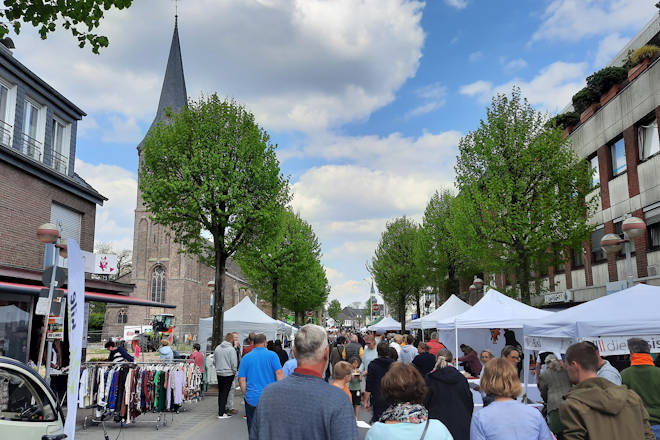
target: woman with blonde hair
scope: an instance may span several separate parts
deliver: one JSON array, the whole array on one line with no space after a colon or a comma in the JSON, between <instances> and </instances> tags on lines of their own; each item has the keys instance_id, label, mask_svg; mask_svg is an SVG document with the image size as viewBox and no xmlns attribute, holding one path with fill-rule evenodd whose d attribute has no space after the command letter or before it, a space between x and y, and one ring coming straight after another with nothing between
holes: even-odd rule
<instances>
[{"instance_id":1,"label":"woman with blonde hair","mask_svg":"<svg viewBox=\"0 0 660 440\"><path fill-rule=\"evenodd\" d=\"M174 354L172 349L169 345L169 341L167 339L163 339L162 341L161 339L161 346L159 349L160 357L160 361L164 362L168 362L173 361L174 357Z\"/></svg>"},{"instance_id":2,"label":"woman with blonde hair","mask_svg":"<svg viewBox=\"0 0 660 440\"><path fill-rule=\"evenodd\" d=\"M540 412L535 408L521 403L515 400L520 395L522 388L516 369L512 363L505 359L499 358L486 363L480 382L480 387L487 394L494 396L494 402L472 415L470 440L553 440L554 437Z\"/></svg>"}]
</instances>

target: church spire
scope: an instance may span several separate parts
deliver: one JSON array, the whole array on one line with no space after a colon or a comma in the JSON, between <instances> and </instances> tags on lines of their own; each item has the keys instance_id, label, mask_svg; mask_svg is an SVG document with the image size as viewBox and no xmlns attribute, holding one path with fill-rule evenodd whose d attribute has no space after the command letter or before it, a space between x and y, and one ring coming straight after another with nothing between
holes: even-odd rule
<instances>
[{"instance_id":1,"label":"church spire","mask_svg":"<svg viewBox=\"0 0 660 440\"><path fill-rule=\"evenodd\" d=\"M173 112L180 112L183 107L187 105L187 95L178 31L178 15L176 15L173 35L164 78L157 109L155 117L147 133L147 137L153 127L161 121L166 119L165 111L169 106ZM140 150L144 139L137 148Z\"/></svg>"}]
</instances>

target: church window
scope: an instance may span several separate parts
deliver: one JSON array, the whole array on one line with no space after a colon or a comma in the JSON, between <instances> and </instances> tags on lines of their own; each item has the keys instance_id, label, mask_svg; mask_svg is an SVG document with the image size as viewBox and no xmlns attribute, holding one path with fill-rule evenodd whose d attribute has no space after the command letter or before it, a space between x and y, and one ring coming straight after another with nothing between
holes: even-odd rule
<instances>
[{"instance_id":1,"label":"church window","mask_svg":"<svg viewBox=\"0 0 660 440\"><path fill-rule=\"evenodd\" d=\"M123 309L119 311L117 317L117 323L122 324L128 323L127 322L127 314L126 310Z\"/></svg>"},{"instance_id":2,"label":"church window","mask_svg":"<svg viewBox=\"0 0 660 440\"><path fill-rule=\"evenodd\" d=\"M164 266L158 266L154 268L152 277L151 286L151 297L152 301L157 302L163 303L165 301L166 285L166 272Z\"/></svg>"}]
</instances>

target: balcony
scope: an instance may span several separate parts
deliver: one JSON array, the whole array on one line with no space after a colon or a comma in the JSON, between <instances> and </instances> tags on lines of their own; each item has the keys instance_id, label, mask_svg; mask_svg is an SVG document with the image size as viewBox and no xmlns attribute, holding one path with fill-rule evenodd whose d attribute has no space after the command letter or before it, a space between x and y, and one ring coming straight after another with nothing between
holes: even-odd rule
<instances>
[{"instance_id":1,"label":"balcony","mask_svg":"<svg viewBox=\"0 0 660 440\"><path fill-rule=\"evenodd\" d=\"M23 134L23 141L21 153L37 161L42 161L42 143L35 139L24 133Z\"/></svg>"},{"instance_id":2,"label":"balcony","mask_svg":"<svg viewBox=\"0 0 660 440\"><path fill-rule=\"evenodd\" d=\"M11 147L11 138L13 131L13 127L0 119L0 145L7 147Z\"/></svg>"},{"instance_id":3,"label":"balcony","mask_svg":"<svg viewBox=\"0 0 660 440\"><path fill-rule=\"evenodd\" d=\"M67 172L69 161L67 157L56 151L52 151L52 168L59 172L63 174L67 174Z\"/></svg>"}]
</instances>

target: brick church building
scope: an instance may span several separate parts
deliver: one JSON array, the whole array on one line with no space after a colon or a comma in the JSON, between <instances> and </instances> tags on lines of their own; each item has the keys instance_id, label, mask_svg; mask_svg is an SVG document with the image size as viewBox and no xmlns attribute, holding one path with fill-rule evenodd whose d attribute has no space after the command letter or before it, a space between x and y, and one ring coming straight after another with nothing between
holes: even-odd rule
<instances>
[{"instance_id":1,"label":"brick church building","mask_svg":"<svg viewBox=\"0 0 660 440\"><path fill-rule=\"evenodd\" d=\"M143 205L142 193L138 189L134 223L133 256L133 266L130 282L134 284L133 296L176 306L175 308L128 306L108 306L103 333L104 337L123 335L123 326L128 325L140 325L149 323L154 314L169 313L176 315L176 324L175 335L197 334L196 328L200 318L211 317L211 290L207 284L214 279L215 269L202 263L197 257L179 253L181 246L174 242L167 227L154 223L150 218L150 213ZM176 112L181 110L187 103L187 94L180 47L177 21L174 30L162 88L155 118L146 135L161 121L165 119L165 110L169 107ZM224 283L225 299L225 310L234 306L247 295L253 296L237 264L230 260L227 263ZM141 158L144 140L136 147Z\"/></svg>"}]
</instances>

